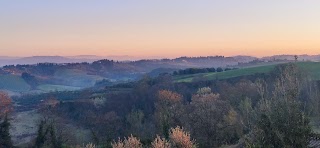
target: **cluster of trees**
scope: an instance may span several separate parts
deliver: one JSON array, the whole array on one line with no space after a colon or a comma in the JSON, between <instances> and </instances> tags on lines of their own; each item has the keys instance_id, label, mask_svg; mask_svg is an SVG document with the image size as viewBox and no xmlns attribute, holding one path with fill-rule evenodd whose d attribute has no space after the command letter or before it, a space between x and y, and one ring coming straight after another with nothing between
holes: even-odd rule
<instances>
[{"instance_id":1,"label":"cluster of trees","mask_svg":"<svg viewBox=\"0 0 320 148\"><path fill-rule=\"evenodd\" d=\"M189 68L187 69L175 71L174 70L173 75L185 75L190 74L205 73L212 72L216 72L216 69L214 68ZM221 68L218 69L221 70L220 72L224 70Z\"/></svg>"},{"instance_id":2,"label":"cluster of trees","mask_svg":"<svg viewBox=\"0 0 320 148\"><path fill-rule=\"evenodd\" d=\"M224 69L220 67L216 68L190 68L182 70L175 71L174 70L173 75L183 75L194 74L203 73L216 72L220 72L232 70L237 69L235 68L226 68Z\"/></svg>"},{"instance_id":3,"label":"cluster of trees","mask_svg":"<svg viewBox=\"0 0 320 148\"><path fill-rule=\"evenodd\" d=\"M112 60L106 60L101 60L90 63L82 62L84 63L68 63L64 64L50 63L40 63L33 65L9 65L3 66L2 70L7 71L18 73L26 73L31 74L37 76L52 76L54 75L56 71L63 69L78 69L90 72L93 74L101 74L102 69L103 70L108 70L112 69L114 64L117 63Z\"/></svg>"},{"instance_id":4,"label":"cluster of trees","mask_svg":"<svg viewBox=\"0 0 320 148\"><path fill-rule=\"evenodd\" d=\"M175 128L171 128L169 131L169 135L168 140L165 138L161 138L161 137L157 135L155 139L149 144L144 146L139 139L131 135L130 137L126 138L123 140L120 139L116 142L114 142L110 145L112 145L112 148L141 148L145 147L156 148L193 148L197 147L197 146L194 139L193 141L189 133L184 131L184 129L178 126ZM93 145L91 145L91 147L96 147Z\"/></svg>"},{"instance_id":5,"label":"cluster of trees","mask_svg":"<svg viewBox=\"0 0 320 148\"><path fill-rule=\"evenodd\" d=\"M171 68L178 69L182 67L189 67L194 64L197 67L208 67L212 66L217 67L226 67L229 65L236 65L238 64L235 59L231 57L216 56L214 57L183 57L175 59L149 60L129 61L131 62L126 61L120 62L106 59L97 61L90 63L85 62L79 63L66 63L62 64L52 63L40 63L32 65L7 65L1 68L0 72L5 74L16 73L21 73L26 72L35 76L53 76L56 71L63 69L75 69L82 70L92 75L108 76L111 74L119 75L124 73L128 74L139 73L144 73L153 70L157 68ZM216 69L212 68L202 69L210 72L214 70L215 71L221 71L226 70L221 68ZM197 71L199 71L195 73L199 73L200 69L191 70L191 74Z\"/></svg>"},{"instance_id":6,"label":"cluster of trees","mask_svg":"<svg viewBox=\"0 0 320 148\"><path fill-rule=\"evenodd\" d=\"M156 78L146 77L130 86L132 90L123 92L118 90L114 93L106 93L99 96L100 102L95 102L92 98L79 101L56 101L55 105L42 109L42 113L60 117L66 120L70 120L86 128L91 129L92 144L87 145L88 147L101 146L118 148L137 147L169 148L200 147L219 147L225 145L232 145L240 147L307 147L311 132L308 117L319 115L319 107L320 103L318 94L319 88L303 73L294 65L294 64L278 65L270 75L252 80L240 80L231 82L218 80L187 83L174 83L170 75L162 75ZM71 136L59 135L59 128L50 124L40 125L37 140L40 146L74 145L78 143L72 143ZM116 140L120 137L130 136L128 138ZM96 92L93 97L98 97Z\"/></svg>"},{"instance_id":7,"label":"cluster of trees","mask_svg":"<svg viewBox=\"0 0 320 148\"><path fill-rule=\"evenodd\" d=\"M131 134L141 139L141 143L145 145L151 145L152 138L154 138L158 135L166 139L170 139L170 129L179 126L190 133L192 138L195 139L198 147L218 147L224 145L253 146L286 147L307 147L310 131L308 116L318 114L319 110L318 106L319 102L316 89L313 82L308 79L294 64L278 66L268 77L261 78L254 81L246 80L241 80L234 83L217 81L213 82L197 82L186 84L174 84L169 75L164 75L154 79L150 78L144 78L133 86L132 92L116 94L111 94L104 96L106 100L102 107L98 108L87 103L60 103L55 110L58 114L82 123L84 125L92 128L97 138L93 142L98 145L111 143L115 139Z\"/></svg>"},{"instance_id":8,"label":"cluster of trees","mask_svg":"<svg viewBox=\"0 0 320 148\"><path fill-rule=\"evenodd\" d=\"M28 83L31 87L33 89L35 89L38 85L39 83L36 77L26 72L24 72L21 74L21 78L25 80L27 84Z\"/></svg>"}]
</instances>

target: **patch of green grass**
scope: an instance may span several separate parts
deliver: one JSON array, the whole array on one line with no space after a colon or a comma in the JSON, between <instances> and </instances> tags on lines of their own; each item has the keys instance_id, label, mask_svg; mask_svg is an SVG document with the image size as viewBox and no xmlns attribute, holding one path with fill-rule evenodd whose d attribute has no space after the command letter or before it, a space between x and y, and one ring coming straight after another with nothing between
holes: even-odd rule
<instances>
[{"instance_id":1,"label":"patch of green grass","mask_svg":"<svg viewBox=\"0 0 320 148\"><path fill-rule=\"evenodd\" d=\"M268 73L274 69L274 68L277 64L276 65L272 65L262 66L256 67L244 68L233 70L223 72L217 73L219 72L211 73L195 74L189 75L175 76L174 78L176 82L192 82L193 79L197 77L202 77L206 79L206 80L223 79L227 79L241 76L252 75L258 73ZM299 68L306 72L315 80L320 80L320 62L298 62L297 64Z\"/></svg>"},{"instance_id":2,"label":"patch of green grass","mask_svg":"<svg viewBox=\"0 0 320 148\"><path fill-rule=\"evenodd\" d=\"M43 84L45 85L40 85L36 88L38 89L46 92L57 91L72 91L82 89L79 87L67 86L61 85L57 85Z\"/></svg>"},{"instance_id":3,"label":"patch of green grass","mask_svg":"<svg viewBox=\"0 0 320 148\"><path fill-rule=\"evenodd\" d=\"M1 89L17 92L24 92L30 90L30 86L19 76L15 75L0 75L0 89Z\"/></svg>"},{"instance_id":4,"label":"patch of green grass","mask_svg":"<svg viewBox=\"0 0 320 148\"><path fill-rule=\"evenodd\" d=\"M310 75L312 79L316 80L320 80L320 62L300 62L296 64L305 72Z\"/></svg>"},{"instance_id":5,"label":"patch of green grass","mask_svg":"<svg viewBox=\"0 0 320 148\"><path fill-rule=\"evenodd\" d=\"M271 71L275 66L276 65L267 65L269 66L264 66L248 68L245 68L233 70L221 72L207 73L201 74L197 74L181 76L175 77L176 82L190 82L196 77L203 77L207 80L221 79L225 79L242 76L255 74L256 73L266 73Z\"/></svg>"}]
</instances>

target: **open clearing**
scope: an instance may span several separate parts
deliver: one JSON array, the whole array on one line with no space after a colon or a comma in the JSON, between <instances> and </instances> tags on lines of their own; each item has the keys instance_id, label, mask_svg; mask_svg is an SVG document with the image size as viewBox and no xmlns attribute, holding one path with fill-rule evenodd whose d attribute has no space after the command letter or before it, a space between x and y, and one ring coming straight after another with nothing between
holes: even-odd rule
<instances>
[{"instance_id":1,"label":"open clearing","mask_svg":"<svg viewBox=\"0 0 320 148\"><path fill-rule=\"evenodd\" d=\"M15 145L19 145L30 141L36 137L36 133L38 128L38 124L40 120L41 116L40 114L33 110L34 111L19 112L14 114L12 118L10 131L12 138L13 142Z\"/></svg>"}]
</instances>

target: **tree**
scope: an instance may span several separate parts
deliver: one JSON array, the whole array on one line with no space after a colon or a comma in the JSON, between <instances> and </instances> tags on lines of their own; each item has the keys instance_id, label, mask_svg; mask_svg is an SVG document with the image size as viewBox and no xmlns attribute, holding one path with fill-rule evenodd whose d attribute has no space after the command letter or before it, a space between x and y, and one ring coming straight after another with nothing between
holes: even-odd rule
<instances>
[{"instance_id":1,"label":"tree","mask_svg":"<svg viewBox=\"0 0 320 148\"><path fill-rule=\"evenodd\" d=\"M311 131L309 124L309 121L305 114L300 110L300 104L298 101L281 98L273 98L269 100L264 100L261 102L259 114L258 119L256 126L257 130L253 132L255 132L254 136L256 139L256 144L271 147L307 147L309 138L309 135Z\"/></svg>"},{"instance_id":2,"label":"tree","mask_svg":"<svg viewBox=\"0 0 320 148\"><path fill-rule=\"evenodd\" d=\"M225 68L225 71L233 70L231 68Z\"/></svg>"},{"instance_id":3,"label":"tree","mask_svg":"<svg viewBox=\"0 0 320 148\"><path fill-rule=\"evenodd\" d=\"M207 68L207 71L210 72L216 72L216 69L214 68Z\"/></svg>"},{"instance_id":4,"label":"tree","mask_svg":"<svg viewBox=\"0 0 320 148\"><path fill-rule=\"evenodd\" d=\"M298 55L294 55L295 62L299 61L298 60Z\"/></svg>"},{"instance_id":5,"label":"tree","mask_svg":"<svg viewBox=\"0 0 320 148\"><path fill-rule=\"evenodd\" d=\"M138 138L134 137L131 135L130 137L126 138L123 140L122 141L119 137L119 140L116 142L114 142L111 144L113 148L142 148L142 144Z\"/></svg>"},{"instance_id":6,"label":"tree","mask_svg":"<svg viewBox=\"0 0 320 148\"><path fill-rule=\"evenodd\" d=\"M96 148L96 146L94 144L90 143L86 145L85 148Z\"/></svg>"},{"instance_id":7,"label":"tree","mask_svg":"<svg viewBox=\"0 0 320 148\"><path fill-rule=\"evenodd\" d=\"M12 111L12 101L10 97L9 97L7 93L3 92L0 91L0 120L1 122L1 118L8 114L8 113Z\"/></svg>"},{"instance_id":8,"label":"tree","mask_svg":"<svg viewBox=\"0 0 320 148\"><path fill-rule=\"evenodd\" d=\"M229 143L229 144L237 142L237 141L241 135L242 128L238 122L238 115L228 102L224 101L225 100L220 99L219 94L213 94L210 88L206 87L207 88L202 88L198 90L197 94L193 95L192 100L190 104L186 113L184 114L188 115L188 119L186 127L190 129L191 133L195 138L201 147L218 147L224 144Z\"/></svg>"},{"instance_id":9,"label":"tree","mask_svg":"<svg viewBox=\"0 0 320 148\"><path fill-rule=\"evenodd\" d=\"M44 120L41 120L38 128L37 135L34 147L37 148L42 148L45 143L47 139L47 137L46 136L49 131L46 127L46 122L48 121Z\"/></svg>"},{"instance_id":10,"label":"tree","mask_svg":"<svg viewBox=\"0 0 320 148\"><path fill-rule=\"evenodd\" d=\"M7 93L1 92L0 93L0 147L9 148L13 147L9 130L10 126L10 124L9 120L8 115L12 110L12 108L11 103L12 103L11 99L8 95ZM3 117L3 122L2 120Z\"/></svg>"},{"instance_id":11,"label":"tree","mask_svg":"<svg viewBox=\"0 0 320 148\"><path fill-rule=\"evenodd\" d=\"M161 138L161 137L157 135L157 136L153 142L151 144L152 148L171 148L172 147L170 142L165 139L166 138Z\"/></svg>"},{"instance_id":12,"label":"tree","mask_svg":"<svg viewBox=\"0 0 320 148\"><path fill-rule=\"evenodd\" d=\"M240 112L242 119L241 117L244 127L244 129L246 133L252 130L253 118L253 114L254 114L253 112L252 103L250 98L245 98L243 101L242 99L239 105L239 108Z\"/></svg>"},{"instance_id":13,"label":"tree","mask_svg":"<svg viewBox=\"0 0 320 148\"><path fill-rule=\"evenodd\" d=\"M182 97L180 94L170 91L166 90L162 90L158 92L158 99L155 104L156 109L155 112L155 116L159 129L163 135L167 138L168 138L168 132L170 128L171 127L176 126L180 124L180 119L183 113L182 108Z\"/></svg>"},{"instance_id":14,"label":"tree","mask_svg":"<svg viewBox=\"0 0 320 148\"><path fill-rule=\"evenodd\" d=\"M218 72L223 72L223 69L220 67L219 67L215 70Z\"/></svg>"},{"instance_id":15,"label":"tree","mask_svg":"<svg viewBox=\"0 0 320 148\"><path fill-rule=\"evenodd\" d=\"M0 122L0 147L3 148L12 148L13 146L11 139L11 137L9 131L10 124L9 121L7 114L6 114L4 118L4 120L1 124Z\"/></svg>"},{"instance_id":16,"label":"tree","mask_svg":"<svg viewBox=\"0 0 320 148\"><path fill-rule=\"evenodd\" d=\"M185 132L184 129L178 126L175 128L171 128L169 134L170 142L172 143L172 147L177 148L194 148L196 147L195 140L192 140L189 132Z\"/></svg>"},{"instance_id":17,"label":"tree","mask_svg":"<svg viewBox=\"0 0 320 148\"><path fill-rule=\"evenodd\" d=\"M126 116L126 120L129 126L128 131L128 132L141 137L145 132L144 128L145 128L144 124L143 123L144 117L144 113L140 110L134 110Z\"/></svg>"},{"instance_id":18,"label":"tree","mask_svg":"<svg viewBox=\"0 0 320 148\"><path fill-rule=\"evenodd\" d=\"M274 85L274 89L272 92L272 97L268 98L264 98L260 100L258 107L255 112L258 112L258 119L255 126L257 127L253 131L251 137L251 144L269 147L307 147L309 141L309 137L311 130L309 125L309 121L305 113L304 108L299 98L301 90L300 84L301 85L298 71L294 65L289 64L281 68L279 72L279 76L276 81Z\"/></svg>"},{"instance_id":19,"label":"tree","mask_svg":"<svg viewBox=\"0 0 320 148\"><path fill-rule=\"evenodd\" d=\"M32 75L26 72L24 72L21 74L21 78L23 79L34 89L37 87L38 83L38 81L35 76Z\"/></svg>"},{"instance_id":20,"label":"tree","mask_svg":"<svg viewBox=\"0 0 320 148\"><path fill-rule=\"evenodd\" d=\"M67 139L62 137L63 136L59 134L61 133L57 133L58 129L57 131L56 126L54 120L43 119L42 121L41 119L39 126L36 139L34 146L36 148L52 147L57 148L62 148L65 141L67 141Z\"/></svg>"}]
</instances>

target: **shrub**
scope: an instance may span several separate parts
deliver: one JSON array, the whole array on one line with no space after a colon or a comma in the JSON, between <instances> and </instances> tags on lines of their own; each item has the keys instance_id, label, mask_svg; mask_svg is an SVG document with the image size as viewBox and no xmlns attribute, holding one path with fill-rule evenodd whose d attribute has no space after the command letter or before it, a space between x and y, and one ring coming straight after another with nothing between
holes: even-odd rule
<instances>
[{"instance_id":1,"label":"shrub","mask_svg":"<svg viewBox=\"0 0 320 148\"><path fill-rule=\"evenodd\" d=\"M171 148L172 147L170 143L166 139L162 138L159 137L161 136L157 136L155 140L151 143L152 147L153 148Z\"/></svg>"},{"instance_id":2,"label":"shrub","mask_svg":"<svg viewBox=\"0 0 320 148\"><path fill-rule=\"evenodd\" d=\"M170 141L172 142L173 147L180 148L192 148L196 147L195 142L194 140L191 140L191 137L189 133L184 131L182 127L181 129L178 125L176 128L171 128L169 134Z\"/></svg>"},{"instance_id":3,"label":"shrub","mask_svg":"<svg viewBox=\"0 0 320 148\"><path fill-rule=\"evenodd\" d=\"M113 148L142 148L142 145L139 139L135 137L134 137L131 135L130 137L126 138L123 140L122 140L119 138L118 142L113 142L112 145Z\"/></svg>"},{"instance_id":4,"label":"shrub","mask_svg":"<svg viewBox=\"0 0 320 148\"><path fill-rule=\"evenodd\" d=\"M86 145L85 148L96 148L96 146L94 144L90 143Z\"/></svg>"}]
</instances>

